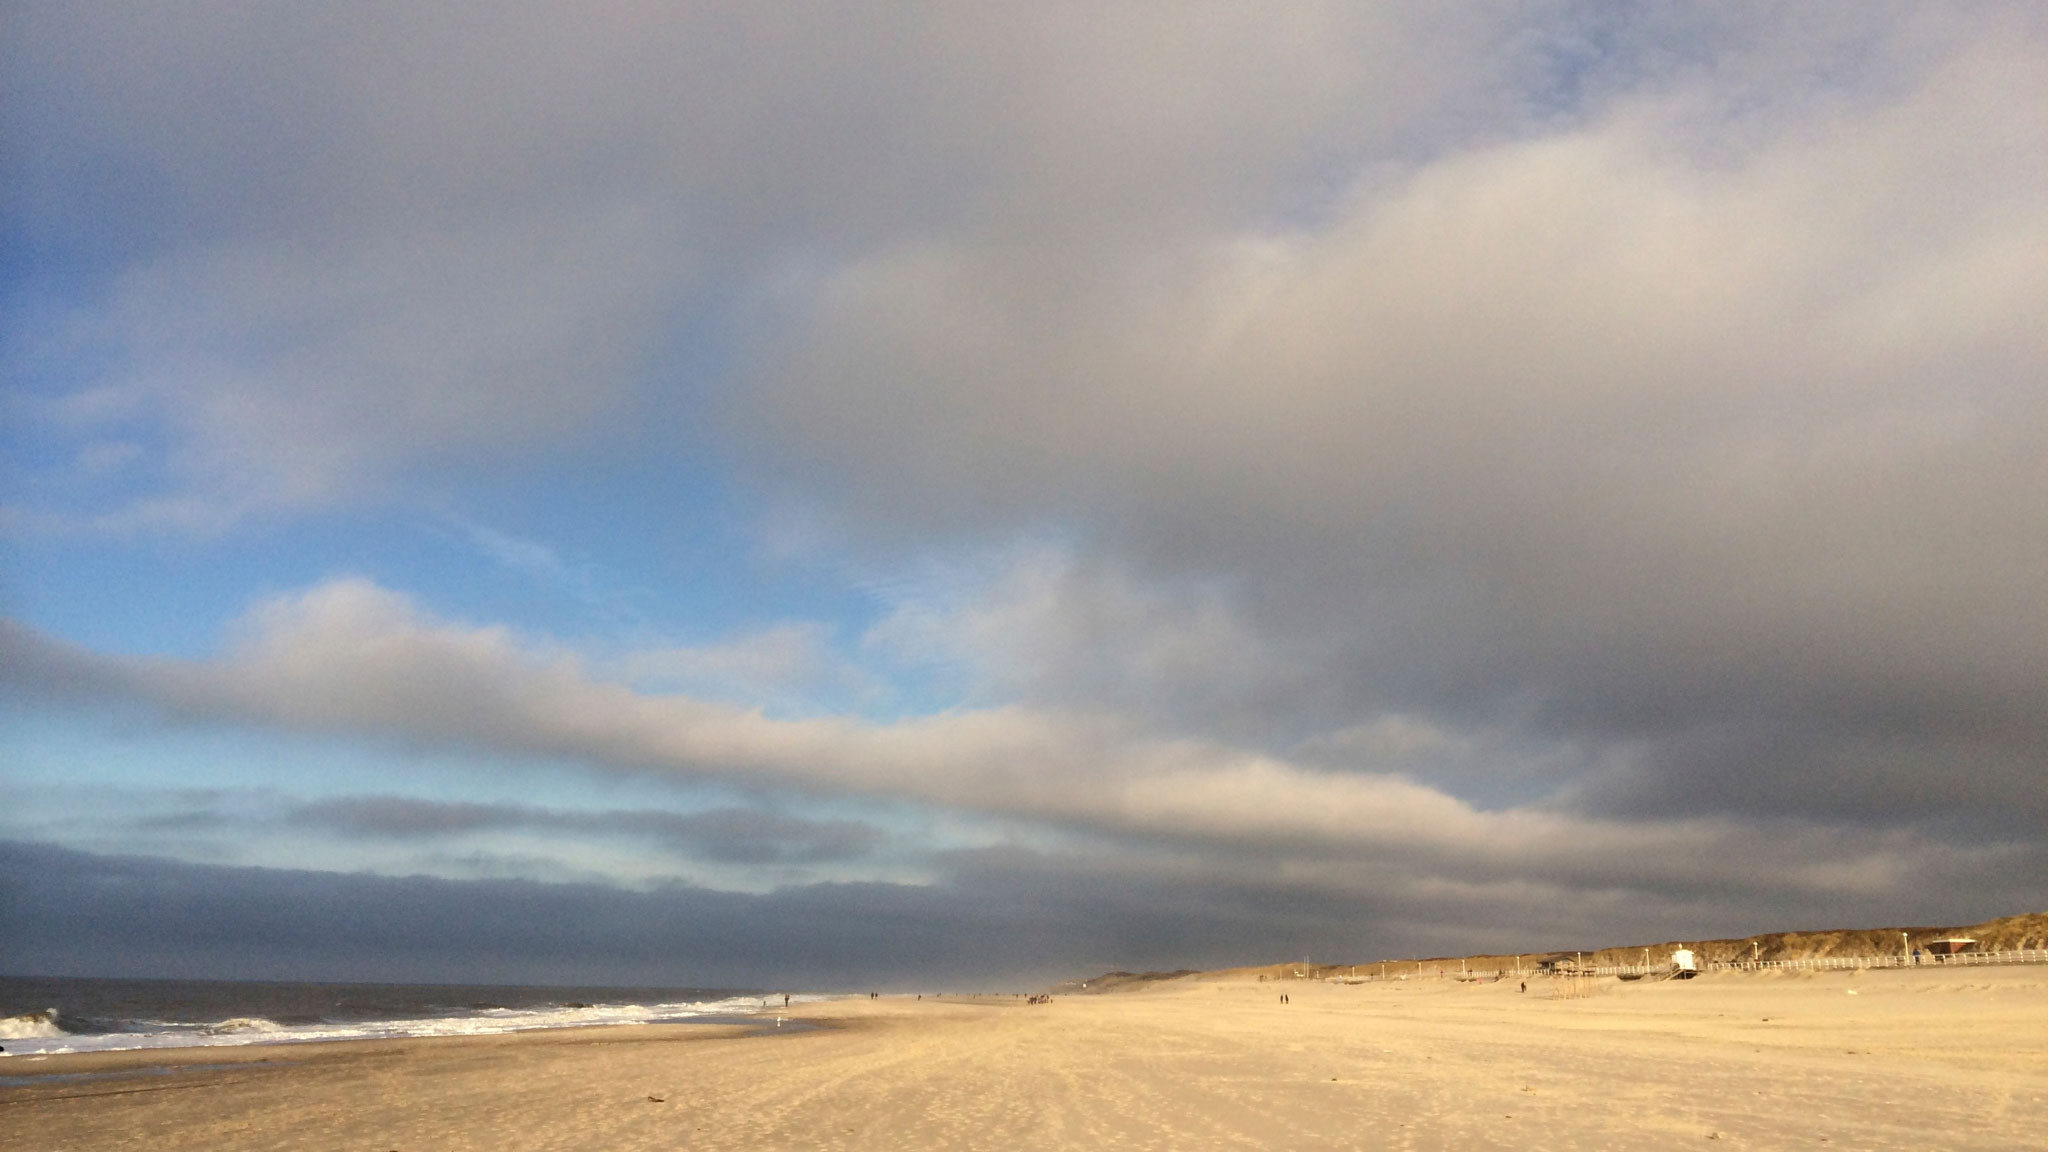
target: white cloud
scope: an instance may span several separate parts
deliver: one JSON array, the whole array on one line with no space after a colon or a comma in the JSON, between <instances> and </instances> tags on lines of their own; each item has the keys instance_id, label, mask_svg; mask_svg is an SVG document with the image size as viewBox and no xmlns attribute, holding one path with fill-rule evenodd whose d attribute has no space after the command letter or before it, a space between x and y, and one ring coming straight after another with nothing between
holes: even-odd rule
<instances>
[{"instance_id":1,"label":"white cloud","mask_svg":"<svg viewBox=\"0 0 2048 1152\"><path fill-rule=\"evenodd\" d=\"M639 649L605 663L607 672L641 691L687 694L797 712L814 711L817 699L879 700L887 693L880 681L832 651L830 628L813 622L782 623L716 644Z\"/></svg>"},{"instance_id":2,"label":"white cloud","mask_svg":"<svg viewBox=\"0 0 2048 1152\"><path fill-rule=\"evenodd\" d=\"M933 562L885 589L889 611L869 629L863 641L868 652L912 666L953 673L968 700L1108 711L1172 728L1200 715L1205 731L1236 717L1270 716L1277 694L1310 690L1269 640L1239 619L1228 588L1220 581L1151 582L1116 564L1090 560L1068 547L1042 542Z\"/></svg>"}]
</instances>

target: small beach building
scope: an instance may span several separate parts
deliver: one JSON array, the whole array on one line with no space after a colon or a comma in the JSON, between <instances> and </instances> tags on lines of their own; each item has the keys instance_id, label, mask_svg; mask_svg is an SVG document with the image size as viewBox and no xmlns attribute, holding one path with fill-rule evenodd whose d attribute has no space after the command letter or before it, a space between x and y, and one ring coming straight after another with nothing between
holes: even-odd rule
<instances>
[{"instance_id":1,"label":"small beach building","mask_svg":"<svg viewBox=\"0 0 2048 1152\"><path fill-rule=\"evenodd\" d=\"M1948 937L1927 942L1924 946L1926 951L1935 955L1951 955L1975 949L1977 942L1974 938L1960 937Z\"/></svg>"}]
</instances>

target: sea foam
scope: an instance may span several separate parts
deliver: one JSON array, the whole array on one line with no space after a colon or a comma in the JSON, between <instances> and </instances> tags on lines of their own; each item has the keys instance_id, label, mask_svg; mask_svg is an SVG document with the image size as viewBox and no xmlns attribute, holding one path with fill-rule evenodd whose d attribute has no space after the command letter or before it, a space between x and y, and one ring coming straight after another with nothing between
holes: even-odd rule
<instances>
[{"instance_id":1,"label":"sea foam","mask_svg":"<svg viewBox=\"0 0 2048 1152\"><path fill-rule=\"evenodd\" d=\"M57 1010L0 1019L0 1038L5 1038L5 1054L0 1057L78 1052L489 1034L529 1030L688 1021L705 1016L751 1015L760 1012L766 1001L755 995L714 1000L616 1004L577 1004L523 1008L479 1007L418 1018L280 1023L263 1017L239 1016L208 1022L129 1020L123 1030L82 1034L68 1033L57 1025ZM825 999L819 996L798 996L798 1002Z\"/></svg>"}]
</instances>

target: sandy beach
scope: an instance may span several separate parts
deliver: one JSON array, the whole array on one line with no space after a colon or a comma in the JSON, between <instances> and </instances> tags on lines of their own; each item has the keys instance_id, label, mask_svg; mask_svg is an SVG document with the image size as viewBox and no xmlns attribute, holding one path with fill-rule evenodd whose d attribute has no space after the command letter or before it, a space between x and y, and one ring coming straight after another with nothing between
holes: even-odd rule
<instances>
[{"instance_id":1,"label":"sandy beach","mask_svg":"<svg viewBox=\"0 0 2048 1152\"><path fill-rule=\"evenodd\" d=\"M1688 982L1596 983L1585 999L1551 999L1549 982L1474 984L1426 980L1357 986L1208 976L1034 1006L1012 998L858 998L808 1005L792 1017L817 1026L649 1025L453 1038L20 1058L0 1060L0 1145L17 1150L189 1149L428 1150L473 1149L859 1148L932 1149L1093 1148L1622 1149L1666 1146L2039 1149L2048 1130L2048 968L1713 975Z\"/></svg>"}]
</instances>

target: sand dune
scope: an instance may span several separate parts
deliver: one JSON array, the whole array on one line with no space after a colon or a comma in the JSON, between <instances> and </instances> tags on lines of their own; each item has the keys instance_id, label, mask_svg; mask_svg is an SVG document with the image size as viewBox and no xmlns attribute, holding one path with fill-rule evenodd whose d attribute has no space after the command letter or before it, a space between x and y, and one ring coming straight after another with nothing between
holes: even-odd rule
<instances>
[{"instance_id":1,"label":"sand dune","mask_svg":"<svg viewBox=\"0 0 2048 1152\"><path fill-rule=\"evenodd\" d=\"M1523 953L1411 958L1354 964L1311 964L1301 961L1230 970L1231 974L1252 978L1321 978L1511 972L1529 969L1541 958L1560 954L1594 966L1665 964L1675 948L1690 949L1701 964L1757 959L1775 961L1845 958L1898 962L1908 957L1907 940L1918 946L1940 937L1961 936L1976 940L1975 952L2048 949L2048 912L2007 916L1970 925L1919 926L1767 932L1741 937L1702 939L1585 948L1567 947ZM1090 983L1109 991L1168 973L1113 973L1122 980L1097 978ZM1076 990L1081 981L1071 981L1067 987Z\"/></svg>"},{"instance_id":2,"label":"sand dune","mask_svg":"<svg viewBox=\"0 0 2048 1152\"><path fill-rule=\"evenodd\" d=\"M1014 1000L853 999L809 1006L816 1030L746 1035L731 1026L640 1026L485 1037L0 1061L0 1074L117 1072L182 1060L185 1071L0 1087L0 1143L10 1149L439 1149L874 1148L911 1149L1113 1148L1616 1149L1697 1146L1771 1148L2039 1148L2048 1129L2048 969L2028 967L1932 973L1907 970L1802 975L1715 973L1687 983L1597 983L1586 1000L1551 1000L1542 982L1475 985L1425 979L1355 987L1296 980L1279 985L1213 975L1159 982L1126 995L1066 998L1036 1008Z\"/></svg>"}]
</instances>

